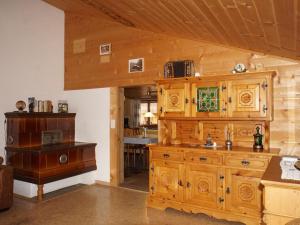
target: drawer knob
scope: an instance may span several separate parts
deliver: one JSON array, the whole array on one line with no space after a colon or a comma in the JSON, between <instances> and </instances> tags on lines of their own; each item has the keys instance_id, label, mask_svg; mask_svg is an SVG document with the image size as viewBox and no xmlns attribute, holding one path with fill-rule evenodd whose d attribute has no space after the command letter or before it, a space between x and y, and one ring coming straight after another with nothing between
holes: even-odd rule
<instances>
[{"instance_id":1,"label":"drawer knob","mask_svg":"<svg viewBox=\"0 0 300 225\"><path fill-rule=\"evenodd\" d=\"M202 156L202 157L199 158L200 161L206 161L207 159L207 158Z\"/></svg>"},{"instance_id":2,"label":"drawer knob","mask_svg":"<svg viewBox=\"0 0 300 225\"><path fill-rule=\"evenodd\" d=\"M222 175L219 177L222 181L224 178L224 176Z\"/></svg>"},{"instance_id":3,"label":"drawer knob","mask_svg":"<svg viewBox=\"0 0 300 225\"><path fill-rule=\"evenodd\" d=\"M171 156L168 154L163 154L164 159L165 158L169 158Z\"/></svg>"},{"instance_id":4,"label":"drawer knob","mask_svg":"<svg viewBox=\"0 0 300 225\"><path fill-rule=\"evenodd\" d=\"M241 163L243 166L248 166L250 163L250 161L246 160L242 160Z\"/></svg>"},{"instance_id":5,"label":"drawer knob","mask_svg":"<svg viewBox=\"0 0 300 225\"><path fill-rule=\"evenodd\" d=\"M59 161L60 164L64 164L68 162L68 156L66 154L62 154L61 156L60 154Z\"/></svg>"},{"instance_id":6,"label":"drawer knob","mask_svg":"<svg viewBox=\"0 0 300 225\"><path fill-rule=\"evenodd\" d=\"M224 198L221 198L220 196L219 201L220 203L224 202Z\"/></svg>"}]
</instances>

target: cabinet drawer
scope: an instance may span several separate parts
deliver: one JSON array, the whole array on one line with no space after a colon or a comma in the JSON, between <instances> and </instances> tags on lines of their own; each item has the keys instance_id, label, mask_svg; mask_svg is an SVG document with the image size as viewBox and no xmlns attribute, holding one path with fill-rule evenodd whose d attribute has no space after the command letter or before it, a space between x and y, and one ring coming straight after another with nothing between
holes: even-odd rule
<instances>
[{"instance_id":1,"label":"cabinet drawer","mask_svg":"<svg viewBox=\"0 0 300 225\"><path fill-rule=\"evenodd\" d=\"M214 153L198 152L186 152L185 155L185 159L187 162L191 162L207 164L221 165L222 163L222 156Z\"/></svg>"},{"instance_id":2,"label":"cabinet drawer","mask_svg":"<svg viewBox=\"0 0 300 225\"><path fill-rule=\"evenodd\" d=\"M266 158L262 157L255 157L247 155L244 156L225 156L225 165L228 166L246 168L256 169L265 170L268 165L269 160L266 156Z\"/></svg>"},{"instance_id":3,"label":"cabinet drawer","mask_svg":"<svg viewBox=\"0 0 300 225\"><path fill-rule=\"evenodd\" d=\"M167 150L163 151L159 150L160 151L156 150L153 150L152 153L152 159L160 159L167 160L182 161L183 159L183 154L182 152Z\"/></svg>"}]
</instances>

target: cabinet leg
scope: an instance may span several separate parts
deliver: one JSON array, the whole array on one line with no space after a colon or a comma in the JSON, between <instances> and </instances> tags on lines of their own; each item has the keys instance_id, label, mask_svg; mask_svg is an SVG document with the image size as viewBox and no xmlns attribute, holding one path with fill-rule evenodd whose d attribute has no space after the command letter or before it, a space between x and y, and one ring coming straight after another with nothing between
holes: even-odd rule
<instances>
[{"instance_id":1,"label":"cabinet leg","mask_svg":"<svg viewBox=\"0 0 300 225\"><path fill-rule=\"evenodd\" d=\"M43 185L36 185L38 186L37 193L37 197L38 201L41 201L43 198L43 186L45 185L41 184Z\"/></svg>"}]
</instances>

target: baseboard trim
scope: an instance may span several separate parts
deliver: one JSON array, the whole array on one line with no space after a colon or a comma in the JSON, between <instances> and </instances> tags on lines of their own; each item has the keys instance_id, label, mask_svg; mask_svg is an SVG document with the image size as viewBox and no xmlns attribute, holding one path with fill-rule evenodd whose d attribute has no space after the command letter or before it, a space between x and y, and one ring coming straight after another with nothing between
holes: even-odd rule
<instances>
[{"instance_id":1,"label":"baseboard trim","mask_svg":"<svg viewBox=\"0 0 300 225\"><path fill-rule=\"evenodd\" d=\"M109 182L97 180L96 179L95 184L99 185L110 186L114 186Z\"/></svg>"}]
</instances>

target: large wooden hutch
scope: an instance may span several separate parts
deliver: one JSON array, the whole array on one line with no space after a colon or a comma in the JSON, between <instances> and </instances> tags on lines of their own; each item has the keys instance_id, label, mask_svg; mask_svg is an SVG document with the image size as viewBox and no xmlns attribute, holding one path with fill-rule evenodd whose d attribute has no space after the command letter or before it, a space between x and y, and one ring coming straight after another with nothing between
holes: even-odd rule
<instances>
[{"instance_id":1,"label":"large wooden hutch","mask_svg":"<svg viewBox=\"0 0 300 225\"><path fill-rule=\"evenodd\" d=\"M96 143L91 143L75 142L75 113L25 113L14 112L5 114L7 126L6 151L6 163L14 167L14 178L23 181L33 183L38 185L37 197L41 201L43 194L43 185L47 183L94 170L96 170L95 149Z\"/></svg>"},{"instance_id":2,"label":"large wooden hutch","mask_svg":"<svg viewBox=\"0 0 300 225\"><path fill-rule=\"evenodd\" d=\"M268 72L248 73L230 75L167 79L157 81L158 91L159 127L159 144L150 146L150 186L148 202L148 206L163 209L169 207L189 212L200 213L205 213L214 217L243 222L247 224L261 224L262 218L262 189L260 183L261 178L272 156L278 154L279 149L269 149L270 123L273 118L273 76L276 74L272 71ZM264 150L260 152L253 151L253 135L257 126L263 133ZM224 146L229 131L233 145L232 150L226 150ZM205 144L208 136L218 145L213 148L206 148Z\"/></svg>"}]
</instances>

